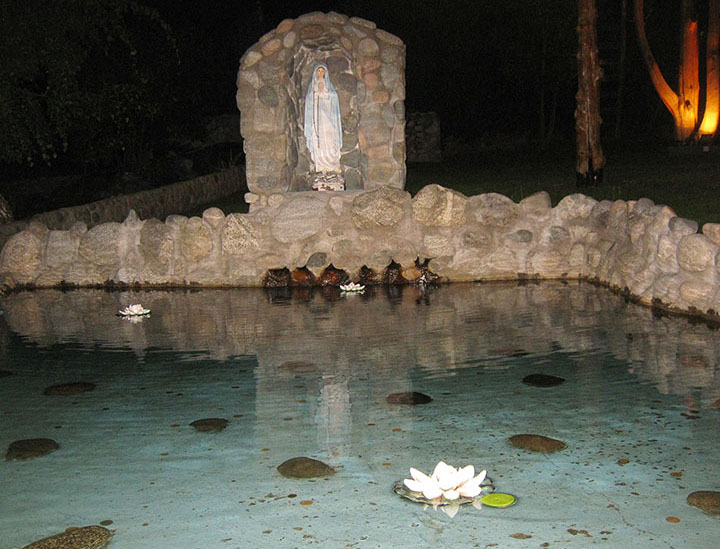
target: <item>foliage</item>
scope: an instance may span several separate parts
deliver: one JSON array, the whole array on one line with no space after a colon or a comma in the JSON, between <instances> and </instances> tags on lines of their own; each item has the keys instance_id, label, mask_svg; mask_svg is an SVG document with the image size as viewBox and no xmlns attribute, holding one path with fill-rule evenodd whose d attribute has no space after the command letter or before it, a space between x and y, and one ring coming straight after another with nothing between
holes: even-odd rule
<instances>
[{"instance_id":1,"label":"foliage","mask_svg":"<svg viewBox=\"0 0 720 549\"><path fill-rule=\"evenodd\" d=\"M0 60L0 125L4 130L0 135L0 161L10 164L52 164L61 160L98 166L121 165L133 159L155 136L174 101L172 91L179 60L171 31L155 11L132 0L33 0L26 2L0 0Z\"/></svg>"}]
</instances>

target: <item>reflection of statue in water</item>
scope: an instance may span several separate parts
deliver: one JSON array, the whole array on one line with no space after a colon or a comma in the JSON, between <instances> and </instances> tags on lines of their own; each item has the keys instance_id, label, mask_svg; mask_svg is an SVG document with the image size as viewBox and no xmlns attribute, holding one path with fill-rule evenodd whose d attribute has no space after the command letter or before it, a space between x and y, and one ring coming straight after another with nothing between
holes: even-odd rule
<instances>
[{"instance_id":1,"label":"reflection of statue in water","mask_svg":"<svg viewBox=\"0 0 720 549\"><path fill-rule=\"evenodd\" d=\"M346 448L350 441L352 421L350 397L348 381L340 376L329 374L322 374L319 401L315 420L317 428L317 440L320 446L327 449L328 454L336 456L348 454Z\"/></svg>"},{"instance_id":2,"label":"reflection of statue in water","mask_svg":"<svg viewBox=\"0 0 720 549\"><path fill-rule=\"evenodd\" d=\"M340 160L340 153L342 145L342 129L338 95L333 85L330 81L327 66L319 63L313 70L313 75L305 97L304 124L304 132L308 149L314 165L313 190L345 190L344 181L341 173Z\"/></svg>"}]
</instances>

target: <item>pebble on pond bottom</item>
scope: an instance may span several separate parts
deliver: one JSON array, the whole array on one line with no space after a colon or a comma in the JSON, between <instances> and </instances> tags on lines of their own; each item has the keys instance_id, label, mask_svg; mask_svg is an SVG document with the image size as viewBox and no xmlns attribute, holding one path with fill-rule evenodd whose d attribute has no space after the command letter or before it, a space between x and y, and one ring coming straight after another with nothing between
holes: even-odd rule
<instances>
[{"instance_id":1,"label":"pebble on pond bottom","mask_svg":"<svg viewBox=\"0 0 720 549\"><path fill-rule=\"evenodd\" d=\"M510 444L518 448L534 452L553 453L564 449L568 446L564 442L537 434L518 434L510 437L509 440Z\"/></svg>"},{"instance_id":2,"label":"pebble on pond bottom","mask_svg":"<svg viewBox=\"0 0 720 549\"><path fill-rule=\"evenodd\" d=\"M720 516L720 492L716 491L697 491L690 493L687 497L687 503L700 509L707 514L715 516Z\"/></svg>"},{"instance_id":3,"label":"pebble on pond bottom","mask_svg":"<svg viewBox=\"0 0 720 549\"><path fill-rule=\"evenodd\" d=\"M422 393L416 392L402 392L398 393L393 393L387 396L386 400L389 404L400 405L415 405L428 403L432 401L432 397Z\"/></svg>"},{"instance_id":4,"label":"pebble on pond bottom","mask_svg":"<svg viewBox=\"0 0 720 549\"><path fill-rule=\"evenodd\" d=\"M202 419L196 420L189 424L198 431L205 432L217 432L221 431L226 428L229 422L223 418L206 418Z\"/></svg>"},{"instance_id":5,"label":"pebble on pond bottom","mask_svg":"<svg viewBox=\"0 0 720 549\"><path fill-rule=\"evenodd\" d=\"M538 387L544 387L542 388L553 387L562 384L566 380L563 378L551 375L539 373L536 373L525 376L522 381L526 384Z\"/></svg>"},{"instance_id":6,"label":"pebble on pond bottom","mask_svg":"<svg viewBox=\"0 0 720 549\"><path fill-rule=\"evenodd\" d=\"M335 469L321 461L306 457L295 457L287 460L277 467L281 475L291 478L308 478L323 477L335 474Z\"/></svg>"},{"instance_id":7,"label":"pebble on pond bottom","mask_svg":"<svg viewBox=\"0 0 720 549\"><path fill-rule=\"evenodd\" d=\"M69 528L64 532L41 539L23 547L23 549L100 549L106 547L110 541L114 532L101 526L92 525L78 528L73 527Z\"/></svg>"},{"instance_id":8,"label":"pebble on pond bottom","mask_svg":"<svg viewBox=\"0 0 720 549\"><path fill-rule=\"evenodd\" d=\"M58 449L59 445L56 441L46 438L39 438L35 439L23 439L12 442L9 447L6 454L6 460L10 461L15 460L25 460L44 456Z\"/></svg>"}]
</instances>

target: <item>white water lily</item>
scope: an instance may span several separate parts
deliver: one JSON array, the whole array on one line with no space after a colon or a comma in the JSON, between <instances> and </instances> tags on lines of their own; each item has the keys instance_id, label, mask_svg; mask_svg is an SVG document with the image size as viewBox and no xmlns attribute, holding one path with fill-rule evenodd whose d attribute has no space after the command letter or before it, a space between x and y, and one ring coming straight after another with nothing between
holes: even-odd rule
<instances>
[{"instance_id":1,"label":"white water lily","mask_svg":"<svg viewBox=\"0 0 720 549\"><path fill-rule=\"evenodd\" d=\"M120 316L138 316L147 315L151 312L149 309L145 309L141 304L131 304L133 305L126 306L125 309L119 311Z\"/></svg>"},{"instance_id":2,"label":"white water lily","mask_svg":"<svg viewBox=\"0 0 720 549\"><path fill-rule=\"evenodd\" d=\"M458 469L440 461L436 466L431 477L414 468L410 468L412 479L404 479L405 486L413 492L421 493L429 500L439 500L443 498L453 502L461 497L473 499L481 493L481 483L485 480L486 470L481 471L476 477L473 465L468 466Z\"/></svg>"},{"instance_id":3,"label":"white water lily","mask_svg":"<svg viewBox=\"0 0 720 549\"><path fill-rule=\"evenodd\" d=\"M339 286L341 287L339 288L344 292L360 292L364 291L365 287L364 285L353 283L355 282L350 282Z\"/></svg>"}]
</instances>

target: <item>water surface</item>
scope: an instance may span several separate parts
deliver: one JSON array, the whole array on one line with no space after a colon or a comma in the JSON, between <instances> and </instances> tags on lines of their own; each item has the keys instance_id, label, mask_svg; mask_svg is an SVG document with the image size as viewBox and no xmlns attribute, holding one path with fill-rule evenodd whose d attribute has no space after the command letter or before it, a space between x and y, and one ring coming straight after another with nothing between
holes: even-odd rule
<instances>
[{"instance_id":1,"label":"water surface","mask_svg":"<svg viewBox=\"0 0 720 549\"><path fill-rule=\"evenodd\" d=\"M24 461L0 461L0 548L15 548L73 526L112 521L113 548L159 547L487 547L571 546L710 547L716 542L718 521L685 503L692 490L720 490L720 346L717 332L702 323L663 317L589 284L454 285L437 288L371 288L363 295L341 295L337 289L268 291L256 289L113 293L100 290L19 292L0 300L0 370L12 373L0 378L0 446L3 453L15 439L52 438L61 445L57 452ZM518 496L518 505L505 509L463 507L455 517L400 498L390 489L412 466L429 473L440 458L457 466L470 464L487 469L498 490ZM338 471L326 479L284 479L275 467L295 455L320 459ZM540 455L512 447L509 436L530 432L565 441L567 450ZM412 390L431 396L432 402L415 406L388 404L387 395ZM67 382L93 383L94 390L74 395L45 395L46 387ZM134 302L152 309L152 316L133 323L114 314ZM230 423L220 432L198 432L188 424L201 418L225 418ZM542 373L566 380L554 387L535 387L522 382L527 375Z\"/></svg>"}]
</instances>

